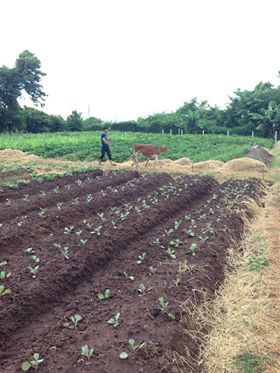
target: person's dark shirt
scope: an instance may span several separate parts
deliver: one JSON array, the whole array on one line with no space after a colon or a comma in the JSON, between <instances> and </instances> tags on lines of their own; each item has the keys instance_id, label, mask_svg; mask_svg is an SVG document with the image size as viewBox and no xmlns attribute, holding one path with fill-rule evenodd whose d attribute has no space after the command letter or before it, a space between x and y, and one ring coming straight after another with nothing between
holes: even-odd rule
<instances>
[{"instance_id":1,"label":"person's dark shirt","mask_svg":"<svg viewBox=\"0 0 280 373\"><path fill-rule=\"evenodd\" d=\"M108 141L108 135L106 133L102 133L101 136L101 142L102 146L107 145L107 146L109 145L105 143L107 142L103 142L105 141L103 140Z\"/></svg>"}]
</instances>

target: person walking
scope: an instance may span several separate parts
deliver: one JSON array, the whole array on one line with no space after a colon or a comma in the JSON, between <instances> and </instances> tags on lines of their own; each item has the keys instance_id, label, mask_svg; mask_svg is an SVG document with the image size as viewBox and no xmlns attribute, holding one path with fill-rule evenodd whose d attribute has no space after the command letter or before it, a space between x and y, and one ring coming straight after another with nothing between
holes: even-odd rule
<instances>
[{"instance_id":1,"label":"person walking","mask_svg":"<svg viewBox=\"0 0 280 373\"><path fill-rule=\"evenodd\" d=\"M104 127L102 130L101 139L101 156L99 160L99 164L101 164L101 160L102 162L106 153L107 154L109 159L110 163L111 166L115 166L115 164L113 164L112 159L110 148L109 138L108 133L109 130L108 127Z\"/></svg>"}]
</instances>

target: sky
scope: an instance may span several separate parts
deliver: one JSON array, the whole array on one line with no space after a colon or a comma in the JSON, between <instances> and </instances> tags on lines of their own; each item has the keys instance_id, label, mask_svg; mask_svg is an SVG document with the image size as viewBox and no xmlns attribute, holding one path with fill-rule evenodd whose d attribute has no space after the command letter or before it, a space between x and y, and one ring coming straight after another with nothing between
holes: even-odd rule
<instances>
[{"instance_id":1,"label":"sky","mask_svg":"<svg viewBox=\"0 0 280 373\"><path fill-rule=\"evenodd\" d=\"M175 111L194 97L223 108L237 89L252 89L259 81L268 81L279 86L278 72L280 68L279 22L280 0L55 0L0 0L0 65L13 66L18 55L26 49L35 54L41 62L43 71L47 74L42 81L43 87L48 96L43 110L47 113L61 115L65 118L74 110L82 113L84 118L91 116L110 121L134 120L156 113ZM22 99L21 104L31 106L28 99Z\"/></svg>"}]
</instances>

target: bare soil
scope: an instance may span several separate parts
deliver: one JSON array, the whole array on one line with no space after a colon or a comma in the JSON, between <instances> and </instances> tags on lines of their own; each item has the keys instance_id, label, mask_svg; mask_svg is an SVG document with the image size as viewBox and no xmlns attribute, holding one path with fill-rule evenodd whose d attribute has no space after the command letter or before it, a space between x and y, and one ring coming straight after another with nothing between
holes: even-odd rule
<instances>
[{"instance_id":1,"label":"bare soil","mask_svg":"<svg viewBox=\"0 0 280 373\"><path fill-rule=\"evenodd\" d=\"M0 371L9 373L19 372L22 362L29 359L38 351L44 360L39 369L40 372L154 373L161 371L166 373L179 372L176 363L169 358L171 351L182 355L187 349L194 362L201 348L199 341L182 331L191 330L192 322L182 303L188 300L198 305L203 302L205 293L211 297L223 281L228 248L232 242L240 242L244 226L242 216L253 217L246 204L246 200L254 199L258 203L264 191L261 182L255 179L228 180L221 185L211 177L194 175L182 176L176 179L165 173L139 175L135 172L111 172L104 174L98 171L53 180L42 184L32 183L16 190L4 190L0 195L0 262L7 261L0 268L11 275L0 281L12 293L0 296ZM95 349L90 361L81 355L81 346L86 344ZM71 325L70 316L81 315L83 319L76 328ZM110 288L110 298L100 302L97 296ZM120 312L120 323L114 327L107 322ZM33 278L29 268L39 265L39 272ZM122 361L118 355L124 351L128 353L128 359ZM194 363L188 371L199 372L201 368ZM135 339L135 349L128 345L129 338ZM32 248L33 254L26 252L26 248Z\"/></svg>"}]
</instances>

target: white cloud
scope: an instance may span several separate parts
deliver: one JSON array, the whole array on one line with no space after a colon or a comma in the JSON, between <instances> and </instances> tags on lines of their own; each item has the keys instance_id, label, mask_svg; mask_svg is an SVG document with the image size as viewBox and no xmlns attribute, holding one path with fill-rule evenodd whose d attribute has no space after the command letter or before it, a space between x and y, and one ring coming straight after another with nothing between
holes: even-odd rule
<instances>
[{"instance_id":1,"label":"white cloud","mask_svg":"<svg viewBox=\"0 0 280 373\"><path fill-rule=\"evenodd\" d=\"M280 3L276 0L211 0L71 0L50 1L42 0L1 0L1 39L0 64L12 65L20 52L27 49L36 54L42 63L42 68L47 74L43 81L44 87L49 96L46 103L45 110L50 113L67 115L73 110L82 111L86 117L89 104L91 115L109 120L128 120L158 112L175 110L185 102L195 96L201 99L207 99L211 104L223 105L228 101L228 97L236 88L251 89L261 80L279 84L276 78L280 67L280 50L278 46Z\"/></svg>"}]
</instances>

